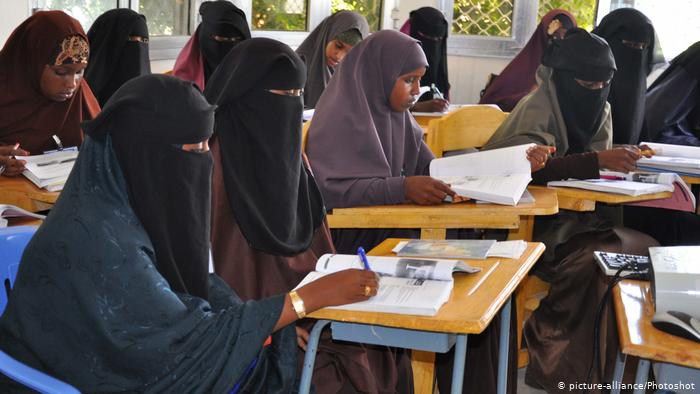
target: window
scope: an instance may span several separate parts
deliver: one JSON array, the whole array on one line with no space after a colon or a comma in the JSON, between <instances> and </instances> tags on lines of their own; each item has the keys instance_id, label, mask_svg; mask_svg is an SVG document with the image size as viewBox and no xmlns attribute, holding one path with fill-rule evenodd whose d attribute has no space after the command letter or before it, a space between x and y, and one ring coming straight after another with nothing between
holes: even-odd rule
<instances>
[{"instance_id":1,"label":"window","mask_svg":"<svg viewBox=\"0 0 700 394\"><path fill-rule=\"evenodd\" d=\"M382 13L382 7L383 5L381 0L331 0L331 14L341 10L347 10L354 11L364 16L367 20L371 31L373 32L381 29Z\"/></svg>"},{"instance_id":2,"label":"window","mask_svg":"<svg viewBox=\"0 0 700 394\"><path fill-rule=\"evenodd\" d=\"M514 4L513 0L455 0L453 7L452 33L459 35L468 35L487 36L510 37L512 34L512 27Z\"/></svg>"},{"instance_id":3,"label":"window","mask_svg":"<svg viewBox=\"0 0 700 394\"><path fill-rule=\"evenodd\" d=\"M306 0L252 0L252 7L253 11L252 20L252 29L257 30L299 31L306 31L308 26L307 22L308 18L308 4Z\"/></svg>"},{"instance_id":4,"label":"window","mask_svg":"<svg viewBox=\"0 0 700 394\"><path fill-rule=\"evenodd\" d=\"M34 0L32 6L33 10L44 9L61 10L65 12L78 20L86 32L98 16L110 9L117 8L118 4L118 0Z\"/></svg>"},{"instance_id":5,"label":"window","mask_svg":"<svg viewBox=\"0 0 700 394\"><path fill-rule=\"evenodd\" d=\"M553 9L565 9L573 14L577 21L578 26L589 31L593 29L595 21L595 16L597 4L597 0L539 0L538 23L544 15Z\"/></svg>"},{"instance_id":6,"label":"window","mask_svg":"<svg viewBox=\"0 0 700 394\"><path fill-rule=\"evenodd\" d=\"M138 12L146 16L149 33L150 37L165 36L177 36L188 35L194 29L190 29L191 2L187 0L138 0Z\"/></svg>"}]
</instances>

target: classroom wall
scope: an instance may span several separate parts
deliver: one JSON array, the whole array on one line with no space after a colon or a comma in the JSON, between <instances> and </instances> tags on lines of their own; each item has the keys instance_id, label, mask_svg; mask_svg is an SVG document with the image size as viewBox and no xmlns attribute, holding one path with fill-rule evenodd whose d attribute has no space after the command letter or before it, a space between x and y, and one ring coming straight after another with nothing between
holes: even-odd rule
<instances>
[{"instance_id":1,"label":"classroom wall","mask_svg":"<svg viewBox=\"0 0 700 394\"><path fill-rule=\"evenodd\" d=\"M448 61L450 76L452 103L474 103L478 101L480 91L484 86L487 76L491 73L499 73L511 59L503 58L492 58L457 56L449 56ZM0 25L0 43L4 43L14 28L18 25L28 16L30 12L27 0L0 0L0 14L2 18ZM399 27L407 19L410 11L425 6L438 6L438 0L399 0ZM171 70L174 63L174 59L167 60L153 61L151 65L152 71L158 73Z\"/></svg>"}]
</instances>

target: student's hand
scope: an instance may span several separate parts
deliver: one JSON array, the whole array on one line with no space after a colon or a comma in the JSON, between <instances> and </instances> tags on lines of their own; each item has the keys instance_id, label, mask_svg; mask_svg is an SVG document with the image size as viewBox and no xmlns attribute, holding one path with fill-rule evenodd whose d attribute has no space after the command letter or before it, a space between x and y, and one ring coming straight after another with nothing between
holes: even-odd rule
<instances>
[{"instance_id":1,"label":"student's hand","mask_svg":"<svg viewBox=\"0 0 700 394\"><path fill-rule=\"evenodd\" d=\"M430 99L432 100L421 101L414 104L411 110L413 112L447 112L449 105L449 101L442 99Z\"/></svg>"},{"instance_id":2,"label":"student's hand","mask_svg":"<svg viewBox=\"0 0 700 394\"><path fill-rule=\"evenodd\" d=\"M305 351L307 350L307 345L309 338L309 332L306 330L298 326L296 326L297 342L298 346Z\"/></svg>"},{"instance_id":3,"label":"student's hand","mask_svg":"<svg viewBox=\"0 0 700 394\"><path fill-rule=\"evenodd\" d=\"M29 155L29 152L19 148L15 145L8 145L4 146L0 146L0 166L4 166L4 171L1 175L14 176L21 174L27 161L21 160L14 159L14 155L23 156Z\"/></svg>"},{"instance_id":4,"label":"student's hand","mask_svg":"<svg viewBox=\"0 0 700 394\"><path fill-rule=\"evenodd\" d=\"M547 161L550 155L556 151L556 147L550 146L537 145L530 148L526 151L527 159L530 163L531 167L531 172L535 172L545 167Z\"/></svg>"},{"instance_id":5,"label":"student's hand","mask_svg":"<svg viewBox=\"0 0 700 394\"><path fill-rule=\"evenodd\" d=\"M642 157L641 152L636 146L621 146L608 150L597 152L599 168L604 168L609 170L627 173L636 169L636 162Z\"/></svg>"},{"instance_id":6,"label":"student's hand","mask_svg":"<svg viewBox=\"0 0 700 394\"><path fill-rule=\"evenodd\" d=\"M448 195L455 197L456 193L445 183L429 176L411 176L405 178L404 184L405 196L406 199L417 204L424 205L429 205L440 204L446 197Z\"/></svg>"},{"instance_id":7,"label":"student's hand","mask_svg":"<svg viewBox=\"0 0 700 394\"><path fill-rule=\"evenodd\" d=\"M341 305L364 301L377 294L379 279L375 272L367 270L353 269L349 269L327 275L298 289L297 292L304 302L307 314L324 307Z\"/></svg>"}]
</instances>

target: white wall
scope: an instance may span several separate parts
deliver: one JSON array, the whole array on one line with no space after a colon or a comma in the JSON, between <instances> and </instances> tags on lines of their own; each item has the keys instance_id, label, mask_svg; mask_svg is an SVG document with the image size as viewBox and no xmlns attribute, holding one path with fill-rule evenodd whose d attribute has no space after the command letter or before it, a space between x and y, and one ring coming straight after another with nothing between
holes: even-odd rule
<instances>
[{"instance_id":1,"label":"white wall","mask_svg":"<svg viewBox=\"0 0 700 394\"><path fill-rule=\"evenodd\" d=\"M449 56L448 61L451 87L451 98L454 103L474 103L478 101L480 90L484 87L487 77L491 73L499 74L511 59L456 56ZM2 16L0 24L0 43L4 43L14 28L22 22L30 13L28 0L0 0L0 12ZM425 6L438 6L438 0L400 0L399 27L407 19L410 11ZM157 73L171 70L175 60L152 61L152 71Z\"/></svg>"}]
</instances>

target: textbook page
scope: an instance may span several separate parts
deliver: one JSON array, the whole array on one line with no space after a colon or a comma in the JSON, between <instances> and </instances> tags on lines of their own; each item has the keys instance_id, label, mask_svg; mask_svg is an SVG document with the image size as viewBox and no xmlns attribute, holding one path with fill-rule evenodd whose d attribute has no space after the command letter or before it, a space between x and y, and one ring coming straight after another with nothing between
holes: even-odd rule
<instances>
[{"instance_id":1,"label":"textbook page","mask_svg":"<svg viewBox=\"0 0 700 394\"><path fill-rule=\"evenodd\" d=\"M461 258L468 259L485 259L489 251L497 241L495 240L463 239L464 240L427 240L416 239L406 242L404 245L396 254L401 257L423 257L438 258L457 259Z\"/></svg>"},{"instance_id":2,"label":"textbook page","mask_svg":"<svg viewBox=\"0 0 700 394\"><path fill-rule=\"evenodd\" d=\"M405 258L377 256L367 256L368 261L371 269L381 275L418 279L429 279L443 281L453 281L452 276L453 272L459 272L474 273L480 271L480 268L472 267L462 261L452 260ZM324 254L318 260L316 266L316 271L324 273L330 273L340 271L347 269L365 269L358 255L330 254Z\"/></svg>"},{"instance_id":3,"label":"textbook page","mask_svg":"<svg viewBox=\"0 0 700 394\"><path fill-rule=\"evenodd\" d=\"M29 217L44 220L46 216L30 212L18 207L12 205L4 204L0 204L0 227L7 227L8 223L7 218L24 217Z\"/></svg>"},{"instance_id":4,"label":"textbook page","mask_svg":"<svg viewBox=\"0 0 700 394\"><path fill-rule=\"evenodd\" d=\"M23 174L29 180L39 187L48 189L50 191L60 190L67 179L78 156L78 151L67 151L65 150L41 155L29 156L17 156L17 159L25 160L27 162Z\"/></svg>"},{"instance_id":5,"label":"textbook page","mask_svg":"<svg viewBox=\"0 0 700 394\"><path fill-rule=\"evenodd\" d=\"M506 148L483 151L435 159L430 163L430 175L435 177L454 176L501 176L515 174L526 174L530 175L531 171L530 164L526 156L526 150L536 145L534 144L526 144Z\"/></svg>"},{"instance_id":6,"label":"textbook page","mask_svg":"<svg viewBox=\"0 0 700 394\"><path fill-rule=\"evenodd\" d=\"M453 281L444 281L402 278L387 276L381 276L380 280L377 295L365 301L340 306L328 307L330 309L336 309L405 314L429 316L436 315L441 306L449 299L453 286ZM296 288L301 287L326 275L320 272L315 271L309 273Z\"/></svg>"}]
</instances>

